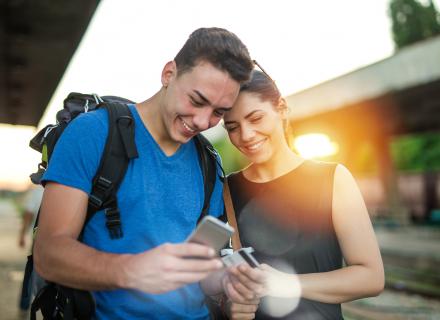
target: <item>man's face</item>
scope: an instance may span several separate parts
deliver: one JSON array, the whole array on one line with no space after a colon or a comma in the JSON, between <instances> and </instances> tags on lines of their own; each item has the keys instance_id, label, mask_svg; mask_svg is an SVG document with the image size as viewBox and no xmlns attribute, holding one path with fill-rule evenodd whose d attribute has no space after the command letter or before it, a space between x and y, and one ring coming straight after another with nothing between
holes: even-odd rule
<instances>
[{"instance_id":1,"label":"man's face","mask_svg":"<svg viewBox=\"0 0 440 320\"><path fill-rule=\"evenodd\" d=\"M160 110L165 132L168 136L170 142L181 143L186 143L193 137L200 132L217 125L222 118L225 112L231 108L237 97L239 92L239 83L231 78L228 73L218 69L209 63L203 61L194 66L191 70L179 75L177 73L175 62L169 62L165 67L162 74L162 83L165 88L163 94L162 104Z\"/></svg>"}]
</instances>

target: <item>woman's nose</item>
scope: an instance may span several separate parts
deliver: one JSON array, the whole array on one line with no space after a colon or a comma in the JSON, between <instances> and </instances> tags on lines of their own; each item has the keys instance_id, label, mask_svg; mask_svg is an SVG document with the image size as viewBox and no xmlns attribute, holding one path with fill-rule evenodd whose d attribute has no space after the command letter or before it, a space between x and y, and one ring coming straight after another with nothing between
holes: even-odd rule
<instances>
[{"instance_id":1,"label":"woman's nose","mask_svg":"<svg viewBox=\"0 0 440 320\"><path fill-rule=\"evenodd\" d=\"M245 142L252 141L255 135L255 131L251 128L247 126L242 126L240 129L241 135L241 140Z\"/></svg>"}]
</instances>

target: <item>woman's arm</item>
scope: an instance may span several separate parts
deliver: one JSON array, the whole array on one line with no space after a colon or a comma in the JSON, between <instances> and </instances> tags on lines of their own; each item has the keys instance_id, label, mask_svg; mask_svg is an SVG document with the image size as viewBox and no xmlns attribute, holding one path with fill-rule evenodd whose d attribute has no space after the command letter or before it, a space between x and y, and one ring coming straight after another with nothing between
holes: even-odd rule
<instances>
[{"instance_id":1,"label":"woman's arm","mask_svg":"<svg viewBox=\"0 0 440 320\"><path fill-rule=\"evenodd\" d=\"M361 194L354 179L351 174L345 167L338 165L335 174L333 194L332 215L334 228L347 266L330 272L295 275L283 273L267 266L263 267L269 271L275 284L269 291L269 295L296 296L301 290L301 296L308 299L328 303L340 303L364 297L379 295L384 287L384 273L382 261L379 249L369 216ZM283 290L277 289L275 283L284 284ZM286 282L292 286L285 286Z\"/></svg>"},{"instance_id":2,"label":"woman's arm","mask_svg":"<svg viewBox=\"0 0 440 320\"><path fill-rule=\"evenodd\" d=\"M247 265L243 264L237 267L231 267L215 272L211 273L211 275L200 282L201 287L205 294L209 296L219 304L229 319L254 319L260 300L261 293L263 292L266 280L264 271L258 269L254 269Z\"/></svg>"}]
</instances>

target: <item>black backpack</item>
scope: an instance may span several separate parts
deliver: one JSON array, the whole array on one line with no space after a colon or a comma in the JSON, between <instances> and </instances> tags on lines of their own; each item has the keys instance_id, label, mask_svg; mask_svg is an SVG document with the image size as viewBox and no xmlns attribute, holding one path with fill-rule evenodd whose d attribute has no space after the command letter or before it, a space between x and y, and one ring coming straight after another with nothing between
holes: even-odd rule
<instances>
[{"instance_id":1,"label":"black backpack","mask_svg":"<svg viewBox=\"0 0 440 320\"><path fill-rule=\"evenodd\" d=\"M97 211L104 210L107 228L111 239L123 238L123 231L116 193L124 176L130 160L138 156L134 138L134 120L127 104L135 103L127 99L113 96L105 96L101 97L95 94L70 93L64 101L64 108L57 113L57 124L49 125L42 129L37 134L30 142L30 147L43 154L42 160L38 167L38 171L29 176L34 184L40 184L42 176L48 165L57 141L69 123L81 113L90 112L99 108L106 108L109 119L109 131L101 160L93 181L92 190L89 196L87 215L83 228ZM40 308L45 319L87 319L94 311L94 302L89 292L65 287L54 283L48 283L36 296L31 308L31 318L36 317L36 313ZM207 139L199 133L195 138L195 142L199 157L204 183L204 202L202 211L198 221L208 213L210 200L218 174L217 169L223 170L218 161L218 154ZM33 273L33 259L31 254L28 258L23 283L21 300L24 305L30 302L31 296L31 277ZM38 228L38 214L33 231ZM86 316L80 314L87 309Z\"/></svg>"}]
</instances>

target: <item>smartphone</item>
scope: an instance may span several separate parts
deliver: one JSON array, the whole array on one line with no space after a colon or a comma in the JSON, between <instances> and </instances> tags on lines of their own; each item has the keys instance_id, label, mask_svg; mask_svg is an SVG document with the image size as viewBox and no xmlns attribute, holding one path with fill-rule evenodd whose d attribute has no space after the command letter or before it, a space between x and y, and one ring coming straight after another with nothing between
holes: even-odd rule
<instances>
[{"instance_id":1,"label":"smartphone","mask_svg":"<svg viewBox=\"0 0 440 320\"><path fill-rule=\"evenodd\" d=\"M258 267L259 263L252 254L254 250L251 248L241 248L233 253L233 254L222 257L222 261L227 267L234 266L244 263L245 263L254 268Z\"/></svg>"},{"instance_id":2,"label":"smartphone","mask_svg":"<svg viewBox=\"0 0 440 320\"><path fill-rule=\"evenodd\" d=\"M216 252L218 254L228 241L234 232L234 230L231 226L212 216L205 216L200 222L195 229L187 239L186 242L192 242L201 244L209 246L213 248Z\"/></svg>"}]
</instances>

